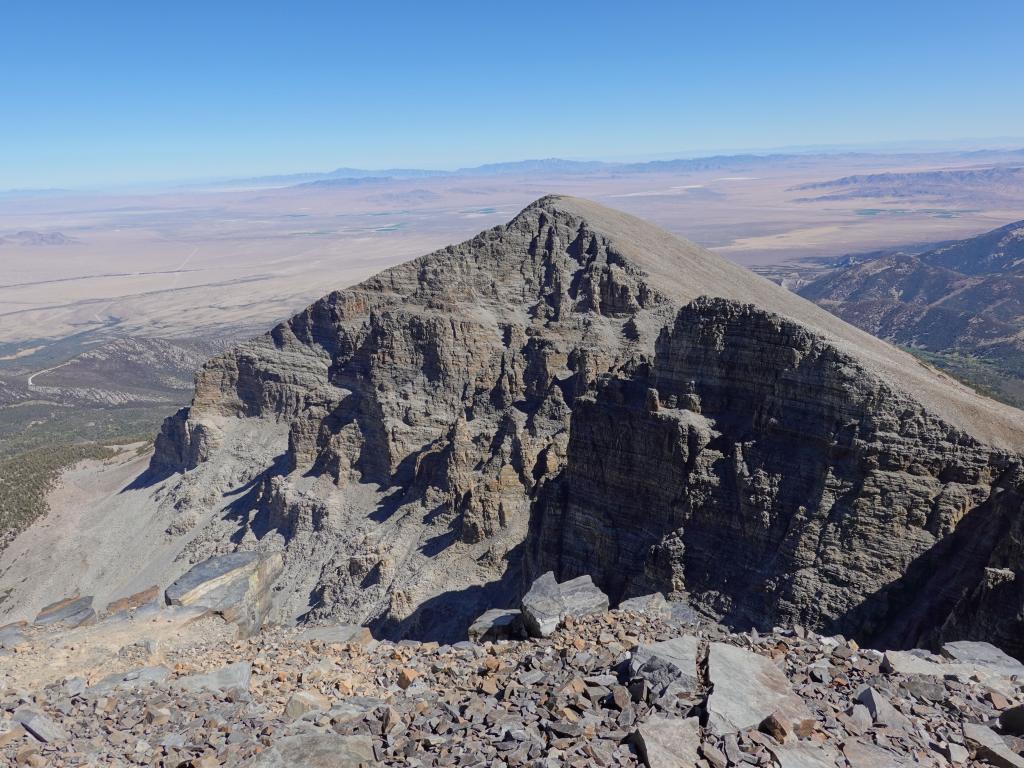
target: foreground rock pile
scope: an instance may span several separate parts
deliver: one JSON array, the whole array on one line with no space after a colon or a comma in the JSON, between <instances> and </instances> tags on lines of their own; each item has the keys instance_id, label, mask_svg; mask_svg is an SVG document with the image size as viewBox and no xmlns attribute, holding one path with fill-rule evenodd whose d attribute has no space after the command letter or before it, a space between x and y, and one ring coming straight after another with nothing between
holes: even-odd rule
<instances>
[{"instance_id":1,"label":"foreground rock pile","mask_svg":"<svg viewBox=\"0 0 1024 768\"><path fill-rule=\"evenodd\" d=\"M765 634L731 634L715 625L697 622L691 612L653 596L607 611L586 584L566 590L549 637L491 642L432 643L375 641L366 629L344 625L298 629L267 628L242 641L207 632L191 644L136 641L122 650L120 671L97 665L39 686L18 670L17 657L68 641L58 630L40 630L0 656L0 764L35 766L346 766L369 765L586 766L647 765L653 768L755 766L790 768L879 768L906 765L974 765L1023 766L1024 666L983 643L952 643L937 657L922 651L884 653L860 649L854 642L793 629ZM539 592L561 594L550 583Z\"/></svg>"}]
</instances>

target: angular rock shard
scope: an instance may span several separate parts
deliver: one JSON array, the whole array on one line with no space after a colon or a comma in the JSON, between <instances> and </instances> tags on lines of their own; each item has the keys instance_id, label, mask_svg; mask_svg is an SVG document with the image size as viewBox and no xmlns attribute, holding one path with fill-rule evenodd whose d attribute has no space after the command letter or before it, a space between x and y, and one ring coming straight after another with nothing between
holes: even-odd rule
<instances>
[{"instance_id":1,"label":"angular rock shard","mask_svg":"<svg viewBox=\"0 0 1024 768\"><path fill-rule=\"evenodd\" d=\"M630 674L632 678L644 678L657 696L673 696L679 693L693 693L700 690L700 681L698 669L699 653L699 640L693 636L686 635L653 644L639 646L634 651L630 660Z\"/></svg>"}]
</instances>

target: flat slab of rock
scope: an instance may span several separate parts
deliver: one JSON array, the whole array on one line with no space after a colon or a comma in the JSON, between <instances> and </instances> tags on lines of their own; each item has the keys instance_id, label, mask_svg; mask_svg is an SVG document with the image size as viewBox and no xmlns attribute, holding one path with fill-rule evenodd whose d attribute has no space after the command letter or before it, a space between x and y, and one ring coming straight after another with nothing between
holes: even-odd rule
<instances>
[{"instance_id":1,"label":"flat slab of rock","mask_svg":"<svg viewBox=\"0 0 1024 768\"><path fill-rule=\"evenodd\" d=\"M328 644L352 644L365 645L373 639L369 629L358 624L337 624L331 625L311 627L302 630L297 634L297 639L304 642L318 641Z\"/></svg>"},{"instance_id":2,"label":"flat slab of rock","mask_svg":"<svg viewBox=\"0 0 1024 768\"><path fill-rule=\"evenodd\" d=\"M697 765L701 740L699 719L695 717L684 719L662 715L654 715L638 726L634 738L638 753L649 768L692 768Z\"/></svg>"},{"instance_id":3,"label":"flat slab of rock","mask_svg":"<svg viewBox=\"0 0 1024 768\"><path fill-rule=\"evenodd\" d=\"M685 635L680 637L637 647L630 661L630 673L632 678L643 678L659 696L696 692L700 686L698 671L699 639L693 636Z\"/></svg>"},{"instance_id":4,"label":"flat slab of rock","mask_svg":"<svg viewBox=\"0 0 1024 768\"><path fill-rule=\"evenodd\" d=\"M157 584L146 589L128 596L113 601L106 606L105 613L110 614L114 614L137 609L144 606L153 605L158 603L160 596L160 588Z\"/></svg>"},{"instance_id":5,"label":"flat slab of rock","mask_svg":"<svg viewBox=\"0 0 1024 768\"><path fill-rule=\"evenodd\" d=\"M794 693L784 672L767 657L728 644L711 643L708 657L709 679L713 689L708 701L708 730L720 736L757 726L770 715L774 714L790 722L796 722L813 717L802 699Z\"/></svg>"},{"instance_id":6,"label":"flat slab of rock","mask_svg":"<svg viewBox=\"0 0 1024 768\"><path fill-rule=\"evenodd\" d=\"M185 690L196 691L205 689L217 691L225 691L231 689L249 690L252 670L250 662L245 661L234 663L208 673L196 674L179 678L172 682L174 686Z\"/></svg>"},{"instance_id":7,"label":"flat slab of rock","mask_svg":"<svg viewBox=\"0 0 1024 768\"><path fill-rule=\"evenodd\" d=\"M810 742L796 742L784 745L774 746L769 748L781 768L835 768L839 752L832 746L825 744L821 745Z\"/></svg>"},{"instance_id":8,"label":"flat slab of rock","mask_svg":"<svg viewBox=\"0 0 1024 768\"><path fill-rule=\"evenodd\" d=\"M96 622L96 613L93 607L93 596L87 596L83 597L75 596L51 604L42 609L33 622L37 626L48 626L59 625L69 628L73 628Z\"/></svg>"},{"instance_id":9,"label":"flat slab of rock","mask_svg":"<svg viewBox=\"0 0 1024 768\"><path fill-rule=\"evenodd\" d=\"M467 633L470 641L478 642L517 639L525 637L522 612L514 609L492 609L487 611L475 620L469 628Z\"/></svg>"},{"instance_id":10,"label":"flat slab of rock","mask_svg":"<svg viewBox=\"0 0 1024 768\"><path fill-rule=\"evenodd\" d=\"M243 635L250 635L258 630L271 606L271 587L283 569L282 553L235 552L210 558L197 564L166 589L165 596L167 603L173 606L201 606L220 614L227 620L237 623Z\"/></svg>"},{"instance_id":11,"label":"flat slab of rock","mask_svg":"<svg viewBox=\"0 0 1024 768\"><path fill-rule=\"evenodd\" d=\"M914 765L912 761L902 759L891 752L871 744L864 743L853 739L849 739L843 743L842 750L851 768L899 768Z\"/></svg>"},{"instance_id":12,"label":"flat slab of rock","mask_svg":"<svg viewBox=\"0 0 1024 768\"><path fill-rule=\"evenodd\" d=\"M910 720L893 706L885 695L869 686L864 686L858 693L857 698L859 702L866 707L872 718L873 723L892 729L909 730L913 728Z\"/></svg>"},{"instance_id":13,"label":"flat slab of rock","mask_svg":"<svg viewBox=\"0 0 1024 768\"><path fill-rule=\"evenodd\" d=\"M289 699L285 707L285 715L288 720L295 720L308 713L328 710L331 706L328 698L314 691L296 691Z\"/></svg>"},{"instance_id":14,"label":"flat slab of rock","mask_svg":"<svg viewBox=\"0 0 1024 768\"><path fill-rule=\"evenodd\" d=\"M279 739L268 749L243 765L247 768L335 768L355 768L379 764L375 757L371 738L367 735L303 734Z\"/></svg>"},{"instance_id":15,"label":"flat slab of rock","mask_svg":"<svg viewBox=\"0 0 1024 768\"><path fill-rule=\"evenodd\" d=\"M967 664L991 669L1007 675L1019 675L1024 676L1024 665L1018 660L1010 656L995 646L985 642L971 641L957 641L944 644L942 648L942 655L958 663Z\"/></svg>"},{"instance_id":16,"label":"flat slab of rock","mask_svg":"<svg viewBox=\"0 0 1024 768\"><path fill-rule=\"evenodd\" d=\"M19 724L34 737L39 741L51 744L67 740L68 734L63 728L44 714L34 709L26 707L15 711L12 717L12 721Z\"/></svg>"},{"instance_id":17,"label":"flat slab of rock","mask_svg":"<svg viewBox=\"0 0 1024 768\"><path fill-rule=\"evenodd\" d=\"M969 723L964 723L963 728L964 740L978 758L990 764L1004 768L1024 768L1024 759L1009 748L999 735L985 725Z\"/></svg>"},{"instance_id":18,"label":"flat slab of rock","mask_svg":"<svg viewBox=\"0 0 1024 768\"><path fill-rule=\"evenodd\" d=\"M166 667L157 665L133 670L123 673L116 673L108 676L87 689L90 694L102 695L118 689L138 688L145 685L162 683L170 676L171 670Z\"/></svg>"},{"instance_id":19,"label":"flat slab of rock","mask_svg":"<svg viewBox=\"0 0 1024 768\"><path fill-rule=\"evenodd\" d=\"M553 572L547 572L537 579L522 600L522 615L524 624L528 632L534 637L548 637L558 628L564 619L570 616L580 617L609 610L609 598L595 586L590 576L586 575L561 583L556 582Z\"/></svg>"}]
</instances>

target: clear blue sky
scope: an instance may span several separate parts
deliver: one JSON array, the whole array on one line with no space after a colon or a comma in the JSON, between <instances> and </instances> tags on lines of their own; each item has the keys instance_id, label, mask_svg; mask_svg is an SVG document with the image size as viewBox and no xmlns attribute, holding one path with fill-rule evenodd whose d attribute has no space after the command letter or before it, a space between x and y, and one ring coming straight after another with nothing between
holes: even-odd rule
<instances>
[{"instance_id":1,"label":"clear blue sky","mask_svg":"<svg viewBox=\"0 0 1024 768\"><path fill-rule=\"evenodd\" d=\"M595 2L292 2L4 0L0 4L0 188L81 185L357 167L446 167L534 157L604 158L716 149L1024 135L1023 1L1019 0L812 2Z\"/></svg>"}]
</instances>

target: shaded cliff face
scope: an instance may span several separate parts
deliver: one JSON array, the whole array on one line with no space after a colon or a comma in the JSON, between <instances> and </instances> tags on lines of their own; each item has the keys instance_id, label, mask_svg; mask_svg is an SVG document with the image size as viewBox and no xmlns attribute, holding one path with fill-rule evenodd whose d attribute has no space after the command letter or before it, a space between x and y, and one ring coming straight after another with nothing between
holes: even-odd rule
<instances>
[{"instance_id":1,"label":"shaded cliff face","mask_svg":"<svg viewBox=\"0 0 1024 768\"><path fill-rule=\"evenodd\" d=\"M1019 518L1020 506L996 501L1003 485L1018 488L1018 459L990 448L936 418L820 337L773 314L722 300L698 300L683 308L658 340L654 362L640 370L605 376L574 406L565 469L546 491L536 513L532 547L537 569L554 568L563 579L587 572L615 599L662 589L690 599L731 624L744 627L799 623L868 638L884 637L896 645L913 645L973 601L962 598L976 583L1000 536L975 537L972 549L950 545L961 521L970 514L998 526ZM1001 559L1019 566L1022 560L1013 553Z\"/></svg>"},{"instance_id":2,"label":"shaded cliff face","mask_svg":"<svg viewBox=\"0 0 1024 768\"><path fill-rule=\"evenodd\" d=\"M150 471L155 479L179 472L161 486L182 516L200 505L223 504L214 522L187 532L189 560L233 548L284 550L285 571L278 585L277 618L330 617L371 622L390 633L454 639L482 609L512 603L530 577L549 568L563 577L589 573L614 599L661 589L737 624L763 626L791 620L861 635L950 633L997 561L1011 561L1012 584L1021 563L1016 553L999 554L994 535L966 547L953 542L963 520L1009 521L1013 505L994 503L994 486L1017 494L1016 455L988 447L963 426L947 423L843 344L768 311L818 318L799 298L759 309L734 299L774 302L773 287L706 252L611 211L595 226L579 211L602 208L545 197L505 225L326 297L268 334L209 362L198 374L194 404L164 423ZM956 576L907 619L916 581L937 575L920 564L955 543ZM255 423L273 449L246 462L241 430ZM962 400L948 412L987 412L988 403ZM657 264L633 253L667 247ZM1005 588L988 603L1005 605ZM626 236L609 230L624 221Z\"/></svg>"}]
</instances>

